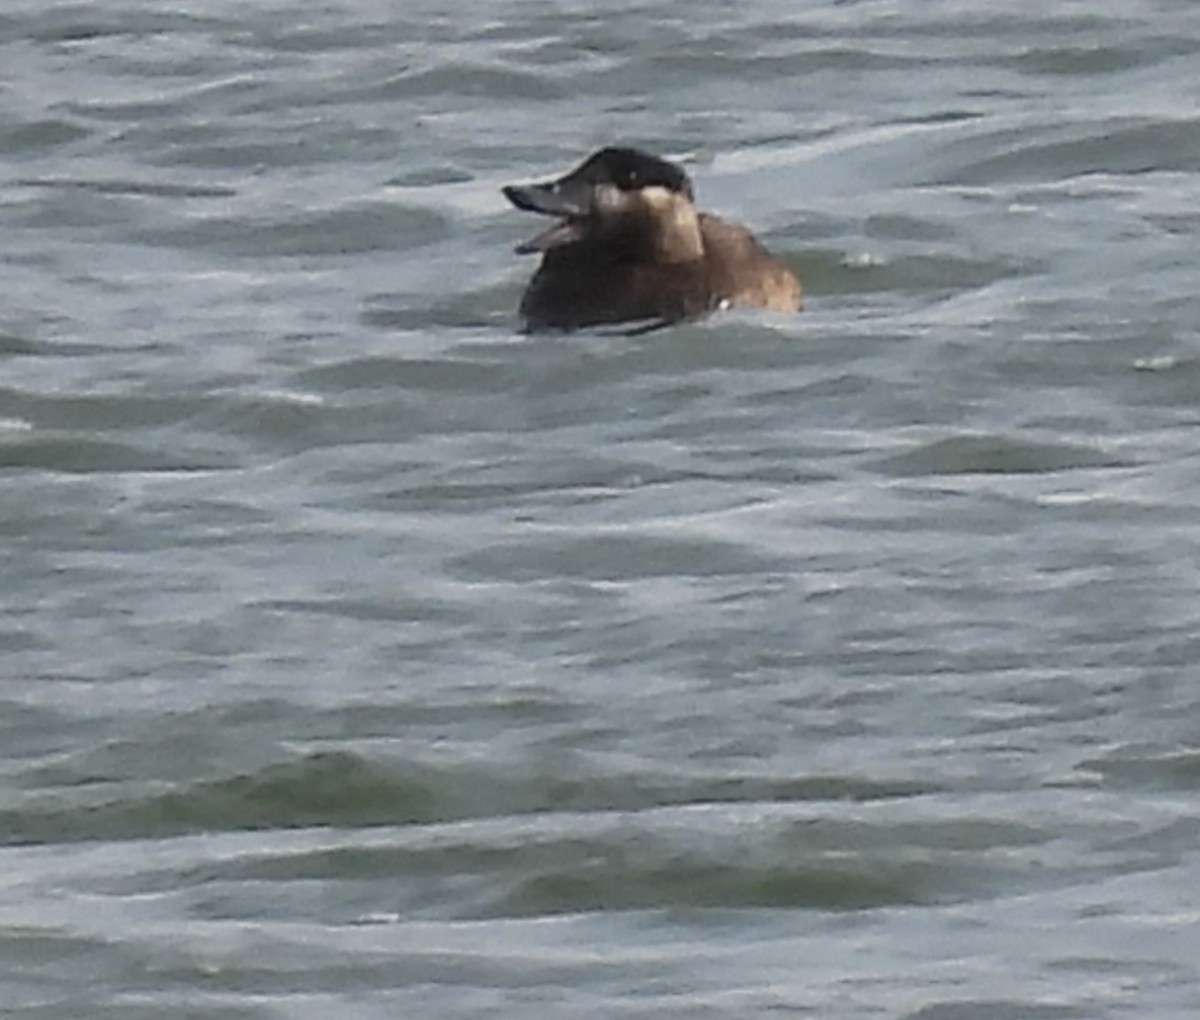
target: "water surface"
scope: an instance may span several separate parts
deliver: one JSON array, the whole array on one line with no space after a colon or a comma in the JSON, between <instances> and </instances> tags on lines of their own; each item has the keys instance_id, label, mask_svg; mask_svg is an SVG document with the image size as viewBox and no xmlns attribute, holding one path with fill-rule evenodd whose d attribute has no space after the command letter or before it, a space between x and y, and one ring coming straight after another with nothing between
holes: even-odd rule
<instances>
[{"instance_id":1,"label":"water surface","mask_svg":"<svg viewBox=\"0 0 1200 1020\"><path fill-rule=\"evenodd\" d=\"M747 1017L766 1014L919 1020L1191 1019L1200 1007L1200 690L1198 386L1195 238L1200 221L1200 25L1192 0L1132 0L1109 12L1080 3L724 3L261 4L181 2L161 8L112 0L79 4L10 3L0 15L0 366L0 771L0 999L12 1013L37 1018ZM805 278L809 308L799 317L739 312L641 337L520 335L513 309L533 265L510 252L531 225L501 199L501 184L559 171L608 142L639 144L685 162L705 207L747 223Z\"/></svg>"}]
</instances>

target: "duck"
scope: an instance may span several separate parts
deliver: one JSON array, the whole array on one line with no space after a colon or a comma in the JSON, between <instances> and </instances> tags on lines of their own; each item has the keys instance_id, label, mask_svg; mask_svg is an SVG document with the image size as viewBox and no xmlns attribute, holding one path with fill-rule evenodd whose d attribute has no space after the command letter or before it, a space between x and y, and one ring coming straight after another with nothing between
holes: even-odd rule
<instances>
[{"instance_id":1,"label":"duck","mask_svg":"<svg viewBox=\"0 0 1200 1020\"><path fill-rule=\"evenodd\" d=\"M520 300L519 311L526 332L577 330L590 327L638 323L637 333L702 318L718 310L735 307L797 312L802 308L803 292L799 278L785 262L770 254L746 227L697 209L692 181L680 166L635 147L609 146L592 153L582 163L558 179L502 187L503 194L515 208L553 218L553 225L515 248L518 254L541 254L541 261Z\"/></svg>"}]
</instances>

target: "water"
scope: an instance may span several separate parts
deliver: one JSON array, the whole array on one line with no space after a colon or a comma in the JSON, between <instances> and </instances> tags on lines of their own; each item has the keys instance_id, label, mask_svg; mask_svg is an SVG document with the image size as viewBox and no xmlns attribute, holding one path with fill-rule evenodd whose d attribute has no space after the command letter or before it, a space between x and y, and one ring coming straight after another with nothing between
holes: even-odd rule
<instances>
[{"instance_id":1,"label":"water","mask_svg":"<svg viewBox=\"0 0 1200 1020\"><path fill-rule=\"evenodd\" d=\"M1200 19L1193 0L975 5L958 2L339 4L10 2L0 14L0 364L0 770L0 1003L8 1014L42 1018L743 1017L762 1015L929 1020L1194 1017L1200 1009L1200 687L1197 229L1200 225ZM532 264L510 253L531 225L501 200L500 185L558 171L614 140L686 160L705 207L748 223L805 278L804 315L732 314L642 337L518 335L513 311Z\"/></svg>"}]
</instances>

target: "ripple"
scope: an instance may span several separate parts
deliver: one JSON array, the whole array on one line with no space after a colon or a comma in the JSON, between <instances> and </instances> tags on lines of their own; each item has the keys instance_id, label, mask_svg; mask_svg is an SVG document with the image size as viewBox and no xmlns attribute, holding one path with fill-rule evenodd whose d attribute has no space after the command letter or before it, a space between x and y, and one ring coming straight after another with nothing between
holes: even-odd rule
<instances>
[{"instance_id":1,"label":"ripple","mask_svg":"<svg viewBox=\"0 0 1200 1020\"><path fill-rule=\"evenodd\" d=\"M458 558L455 565L465 576L517 582L559 576L584 577L600 580L630 580L655 577L699 577L764 572L780 565L742 544L705 538L663 534L582 534L575 536L544 534L526 539L501 542Z\"/></svg>"},{"instance_id":2,"label":"ripple","mask_svg":"<svg viewBox=\"0 0 1200 1020\"><path fill-rule=\"evenodd\" d=\"M230 198L237 194L236 189L195 182L181 183L115 179L109 180L79 179L60 177L18 179L12 183L18 187L91 192L99 195L140 196L172 198Z\"/></svg>"},{"instance_id":3,"label":"ripple","mask_svg":"<svg viewBox=\"0 0 1200 1020\"><path fill-rule=\"evenodd\" d=\"M1136 174L1145 172L1185 171L1200 162L1200 124L1189 118L1152 119L1128 117L1110 117L1097 123L1068 127L1044 127L1038 130L1013 129L989 136L980 136L947 151L959 150L958 166L946 172L946 182L969 185L1011 182L1062 180L1093 173Z\"/></svg>"},{"instance_id":4,"label":"ripple","mask_svg":"<svg viewBox=\"0 0 1200 1020\"><path fill-rule=\"evenodd\" d=\"M1057 441L1040 442L993 434L949 437L920 445L912 451L875 461L876 467L886 473L902 476L916 476L946 474L1016 474L1057 472L1091 468L1129 466L1127 461L1106 453L1101 449Z\"/></svg>"},{"instance_id":5,"label":"ripple","mask_svg":"<svg viewBox=\"0 0 1200 1020\"><path fill-rule=\"evenodd\" d=\"M6 153L15 158L35 156L71 144L89 136L90 131L68 121L57 119L44 119L35 121L11 122L0 122L0 144Z\"/></svg>"},{"instance_id":6,"label":"ripple","mask_svg":"<svg viewBox=\"0 0 1200 1020\"><path fill-rule=\"evenodd\" d=\"M371 202L327 210L315 210L274 217L254 216L198 216L172 227L137 231L133 239L145 244L193 249L211 249L242 256L345 255L421 247L446 237L447 219L433 210L379 202Z\"/></svg>"},{"instance_id":7,"label":"ripple","mask_svg":"<svg viewBox=\"0 0 1200 1020\"><path fill-rule=\"evenodd\" d=\"M226 466L210 457L192 457L170 445L157 449L128 442L106 441L75 436L61 437L31 435L27 432L19 432L17 436L0 441L0 468L38 470L77 474L107 474L115 472L203 472Z\"/></svg>"}]
</instances>

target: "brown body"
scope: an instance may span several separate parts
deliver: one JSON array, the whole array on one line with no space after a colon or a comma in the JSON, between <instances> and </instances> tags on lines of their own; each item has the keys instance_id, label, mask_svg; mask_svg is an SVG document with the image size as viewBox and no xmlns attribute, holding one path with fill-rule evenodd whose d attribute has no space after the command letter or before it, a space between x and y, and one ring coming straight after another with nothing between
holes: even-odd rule
<instances>
[{"instance_id":1,"label":"brown body","mask_svg":"<svg viewBox=\"0 0 1200 1020\"><path fill-rule=\"evenodd\" d=\"M744 227L695 210L688 178L679 169L633 150L603 150L570 175L550 184L507 188L505 192L518 207L561 217L560 224L517 250L545 253L523 296L519 309L528 329L573 329L592 325L643 321L652 326L698 318L718 309L739 306L794 312L801 308L802 286L791 268L768 253ZM625 154L672 169L678 177L664 176L661 183L643 183L653 170L620 174L610 166L612 153Z\"/></svg>"}]
</instances>

